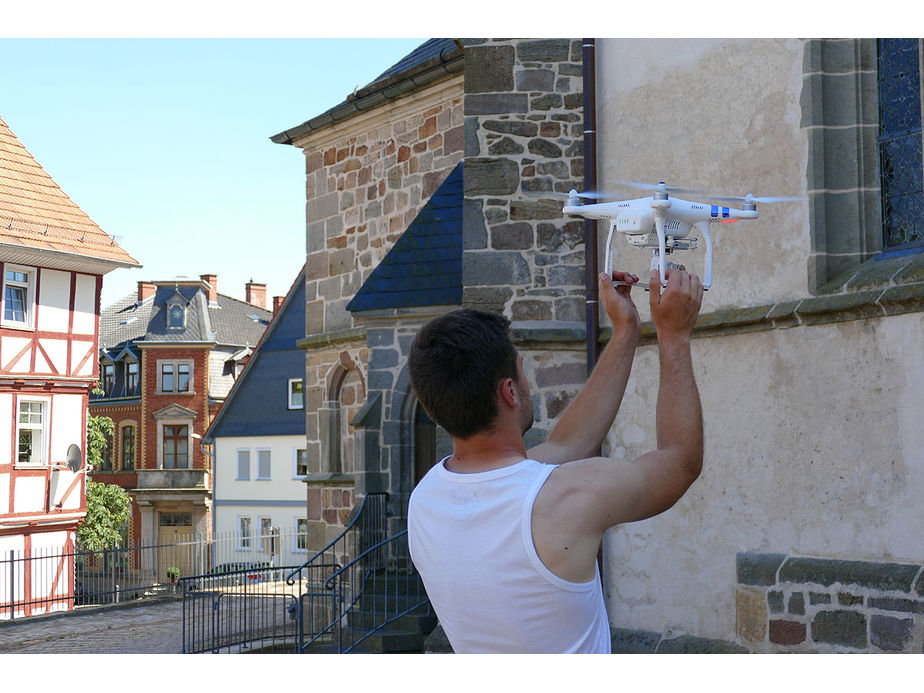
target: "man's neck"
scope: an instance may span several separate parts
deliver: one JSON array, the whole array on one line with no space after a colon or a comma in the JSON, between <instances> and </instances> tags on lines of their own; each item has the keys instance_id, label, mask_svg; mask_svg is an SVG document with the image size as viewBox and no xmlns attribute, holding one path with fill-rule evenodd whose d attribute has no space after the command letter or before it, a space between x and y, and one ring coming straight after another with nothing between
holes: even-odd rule
<instances>
[{"instance_id":1,"label":"man's neck","mask_svg":"<svg viewBox=\"0 0 924 693\"><path fill-rule=\"evenodd\" d=\"M454 439L454 453L444 462L447 470L457 473L474 473L488 471L514 465L526 458L526 451L522 436L502 437L496 434L476 435L466 439Z\"/></svg>"}]
</instances>

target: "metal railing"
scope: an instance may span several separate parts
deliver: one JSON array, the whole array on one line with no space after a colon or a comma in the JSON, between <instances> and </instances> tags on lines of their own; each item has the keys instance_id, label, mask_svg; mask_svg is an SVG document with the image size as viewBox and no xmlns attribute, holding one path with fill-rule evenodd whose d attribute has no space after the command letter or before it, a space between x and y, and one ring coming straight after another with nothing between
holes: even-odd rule
<instances>
[{"instance_id":1,"label":"metal railing","mask_svg":"<svg viewBox=\"0 0 924 693\"><path fill-rule=\"evenodd\" d=\"M205 574L179 578L183 599L183 652L207 652L304 651L309 644L336 646L340 637L338 625L342 610L342 592L330 589L330 579L361 555L365 561L387 537L388 493L370 493L364 499L348 524L339 535L301 564L269 569L261 566L231 570L218 575Z\"/></svg>"},{"instance_id":2,"label":"metal railing","mask_svg":"<svg viewBox=\"0 0 924 693\"><path fill-rule=\"evenodd\" d=\"M175 578L182 576L221 573L285 565L291 570L305 553L306 535L274 528L266 533L245 537L230 531L210 537L195 533L177 535L172 543L115 547L97 551L39 547L26 552L13 550L0 554L0 621L90 606L158 598L178 592Z\"/></svg>"},{"instance_id":3,"label":"metal railing","mask_svg":"<svg viewBox=\"0 0 924 693\"><path fill-rule=\"evenodd\" d=\"M409 554L407 542L407 530L405 530L372 546L330 576L324 586L335 609L329 628L336 630L337 653L347 653L353 651L366 640L400 618L414 614L418 616L432 616L428 598ZM310 643L301 638L300 648L304 650ZM303 595L301 602L303 610L305 600L307 595Z\"/></svg>"}]
</instances>

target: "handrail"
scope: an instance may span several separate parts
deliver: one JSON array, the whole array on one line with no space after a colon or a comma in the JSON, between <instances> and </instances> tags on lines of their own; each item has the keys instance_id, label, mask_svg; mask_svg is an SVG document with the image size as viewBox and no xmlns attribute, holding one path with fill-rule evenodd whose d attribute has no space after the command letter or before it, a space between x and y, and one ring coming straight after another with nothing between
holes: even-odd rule
<instances>
[{"instance_id":1,"label":"handrail","mask_svg":"<svg viewBox=\"0 0 924 693\"><path fill-rule=\"evenodd\" d=\"M383 498L382 505L383 512L387 505L390 495L386 492L374 492L368 494L364 497L361 505L351 521L339 535L288 575L285 580L287 585L294 585L296 581L296 575L300 575L302 570L306 568L321 556L330 550L352 530L359 521L364 518L364 510L371 499Z\"/></svg>"}]
</instances>

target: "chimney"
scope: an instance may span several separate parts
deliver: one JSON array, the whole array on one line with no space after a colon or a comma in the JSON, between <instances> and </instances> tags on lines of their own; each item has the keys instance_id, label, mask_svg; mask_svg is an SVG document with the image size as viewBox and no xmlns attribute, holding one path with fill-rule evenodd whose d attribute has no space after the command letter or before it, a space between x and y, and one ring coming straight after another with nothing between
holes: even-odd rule
<instances>
[{"instance_id":1,"label":"chimney","mask_svg":"<svg viewBox=\"0 0 924 693\"><path fill-rule=\"evenodd\" d=\"M217 303L217 298L218 294L217 289L217 275L213 274L204 274L199 276L201 280L209 284L208 295L208 300L210 304Z\"/></svg>"},{"instance_id":2,"label":"chimney","mask_svg":"<svg viewBox=\"0 0 924 693\"><path fill-rule=\"evenodd\" d=\"M156 293L156 289L155 283L143 281L137 281L137 300L139 304Z\"/></svg>"},{"instance_id":3,"label":"chimney","mask_svg":"<svg viewBox=\"0 0 924 693\"><path fill-rule=\"evenodd\" d=\"M245 284L245 298L246 302L255 306L266 309L266 285L264 284L254 283L251 278L251 281Z\"/></svg>"},{"instance_id":4,"label":"chimney","mask_svg":"<svg viewBox=\"0 0 924 693\"><path fill-rule=\"evenodd\" d=\"M273 296L273 315L275 316L278 312L282 305L285 299L285 296Z\"/></svg>"}]
</instances>

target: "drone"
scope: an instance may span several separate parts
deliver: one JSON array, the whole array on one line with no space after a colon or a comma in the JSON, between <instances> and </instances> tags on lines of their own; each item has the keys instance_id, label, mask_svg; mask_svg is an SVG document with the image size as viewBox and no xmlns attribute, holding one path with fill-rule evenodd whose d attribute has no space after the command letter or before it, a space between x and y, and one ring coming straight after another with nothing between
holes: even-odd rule
<instances>
[{"instance_id":1,"label":"drone","mask_svg":"<svg viewBox=\"0 0 924 693\"><path fill-rule=\"evenodd\" d=\"M599 192L578 192L572 188L562 210L564 214L602 221L608 225L605 262L605 271L612 277L614 249L613 242L616 232L624 234L630 246L652 249L650 269L659 268L662 287L667 285L666 270L672 268L684 269L683 265L668 261L667 257L677 250L691 250L697 247L698 239L689 235L695 229L705 240L705 258L703 288L708 290L712 284L713 251L710 224L758 219L757 203L792 201L802 199L794 197L714 196L703 195L700 191L668 186L662 181L658 185L621 181L622 185L654 190L653 196L615 202L581 203L581 198L600 199L609 195ZM692 193L705 200L741 204L739 209L670 197L670 192ZM638 285L649 291L649 285L637 281ZM617 280L614 285L626 285Z\"/></svg>"}]
</instances>

